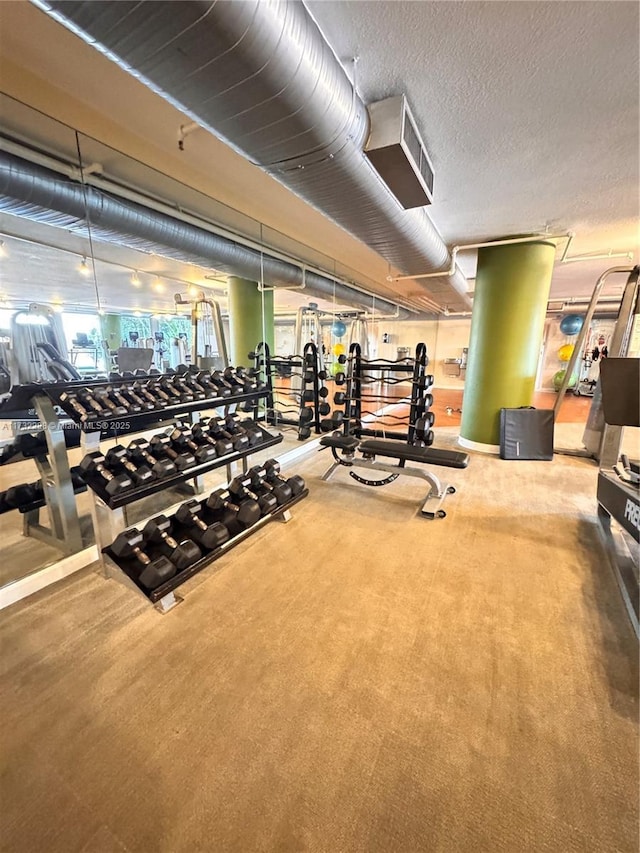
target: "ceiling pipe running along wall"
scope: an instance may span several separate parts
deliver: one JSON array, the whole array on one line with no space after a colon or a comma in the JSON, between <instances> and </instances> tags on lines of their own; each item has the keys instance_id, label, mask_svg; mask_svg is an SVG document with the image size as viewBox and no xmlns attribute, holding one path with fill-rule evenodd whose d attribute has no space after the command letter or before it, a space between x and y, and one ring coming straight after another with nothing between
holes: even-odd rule
<instances>
[{"instance_id":1,"label":"ceiling pipe running along wall","mask_svg":"<svg viewBox=\"0 0 640 853\"><path fill-rule=\"evenodd\" d=\"M88 218L93 239L126 246L139 251L157 254L257 281L273 286L301 285L303 281L303 268L261 252L127 199L122 199L90 185L82 185L48 168L38 165L5 151L0 151L0 211L70 230L86 235ZM418 316L380 297L366 294L328 277L306 270L304 280L306 290L309 294L380 314L399 316L403 319Z\"/></svg>"},{"instance_id":2,"label":"ceiling pipe running along wall","mask_svg":"<svg viewBox=\"0 0 640 853\"><path fill-rule=\"evenodd\" d=\"M53 0L34 0L35 4L114 61L194 121L200 124L379 254L405 275L446 268L451 260L447 247L424 209L404 210L362 152L369 133L369 115L343 68L303 3L285 0L233 2L195 2L188 0L178 3ZM458 269L452 276L433 277L423 292L455 310L467 310L471 305L464 276Z\"/></svg>"}]
</instances>

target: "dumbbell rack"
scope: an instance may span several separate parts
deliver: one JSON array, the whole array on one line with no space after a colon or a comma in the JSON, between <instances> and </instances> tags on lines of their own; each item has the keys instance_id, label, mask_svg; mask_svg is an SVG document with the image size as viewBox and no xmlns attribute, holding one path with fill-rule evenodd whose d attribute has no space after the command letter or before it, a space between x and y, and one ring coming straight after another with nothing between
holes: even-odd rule
<instances>
[{"instance_id":1,"label":"dumbbell rack","mask_svg":"<svg viewBox=\"0 0 640 853\"><path fill-rule=\"evenodd\" d=\"M24 415L29 418L34 411L44 431L47 446L45 454L34 457L43 484L45 504L49 519L49 528L40 523L40 505L24 513L23 534L36 539L54 547L66 555L77 553L84 547L69 464L63 424L55 407L65 412L77 428L81 429L80 445L85 453L99 449L101 439L139 432L175 419L180 415L189 414L193 423L199 419L199 411L241 405L245 411L257 411L258 401L268 395L268 388L224 397L211 397L190 402L172 404L152 410L82 422L78 413L60 397L64 393L109 386L119 387L130 383L130 379L122 378L109 381L103 379L45 383L32 383L12 388L11 395L0 407L0 414ZM193 479L196 493L203 491L199 475L225 463L229 473L231 463L248 455L255 449L249 448L244 452L234 453L187 470L176 476L158 481L156 491L181 482ZM141 494L117 507L121 516L114 520L117 525L125 525L124 505L145 496ZM255 448L260 449L282 442L282 436L271 436L266 432L265 442ZM100 538L97 517L92 511L96 538ZM131 490L128 494L132 495L138 490Z\"/></svg>"},{"instance_id":2,"label":"dumbbell rack","mask_svg":"<svg viewBox=\"0 0 640 853\"><path fill-rule=\"evenodd\" d=\"M255 370L261 372L265 375L269 393L266 399L266 419L269 424L293 426L298 429L298 438L302 440L308 438L312 427L318 435L321 431L320 410L323 403L321 396L323 381L319 367L319 355L316 345L310 342L304 345L303 354L286 357L272 356L267 342L261 342L255 349ZM289 407L285 412L298 408L298 417L288 416L278 410L278 391L284 391L292 396L297 395L299 399L299 405ZM274 384L274 378L280 376L283 368L292 375L291 388L286 388ZM311 381L306 381L305 376L308 372L313 374ZM311 411L311 417L305 414Z\"/></svg>"},{"instance_id":3,"label":"dumbbell rack","mask_svg":"<svg viewBox=\"0 0 640 853\"><path fill-rule=\"evenodd\" d=\"M341 380L345 384L344 401L344 416L345 432L362 436L402 440L410 444L422 443L429 445L433 440L432 426L434 421L433 414L429 411L432 399L428 391L433 382L433 377L426 373L429 362L425 343L418 343L415 358L410 360L363 359L360 344L354 342L350 347L347 362L347 372ZM407 424L406 431L383 429L363 426L363 417L372 412L363 408L363 403L388 405L401 404L403 399L380 393L369 393L363 397L363 387L371 389L371 385L380 383L388 372L396 374L406 374L407 378L386 378L384 383L394 385L408 380L411 384L408 418L385 413L375 416L383 423L388 419ZM343 396L339 392L333 397L339 399Z\"/></svg>"},{"instance_id":4,"label":"dumbbell rack","mask_svg":"<svg viewBox=\"0 0 640 853\"><path fill-rule=\"evenodd\" d=\"M13 387L10 398L2 404L2 413L29 414L34 411L44 432L46 446L41 453L33 457L40 476L44 494L44 505L48 518L48 527L41 522L40 513L43 506L41 501L30 507L26 506L23 512L23 535L33 538L57 549L67 556L82 550L83 546L79 516L77 512L75 494L68 457L64 429L47 390L49 386L36 384Z\"/></svg>"},{"instance_id":5,"label":"dumbbell rack","mask_svg":"<svg viewBox=\"0 0 640 853\"><path fill-rule=\"evenodd\" d=\"M175 592L176 588L210 565L271 521L288 522L291 518L290 509L309 494L306 487L303 491L269 513L261 517L257 523L237 534L215 549L207 552L200 559L178 573L168 581L152 590L147 590L137 582L126 570L127 566L126 561L120 560L114 553L111 547L107 545L100 549L105 577L115 578L134 589L150 602L162 613L166 613L182 600ZM172 535L179 540L184 537L190 538L191 530L173 519ZM112 542L120 531L115 531ZM201 501L202 510L206 501Z\"/></svg>"}]
</instances>

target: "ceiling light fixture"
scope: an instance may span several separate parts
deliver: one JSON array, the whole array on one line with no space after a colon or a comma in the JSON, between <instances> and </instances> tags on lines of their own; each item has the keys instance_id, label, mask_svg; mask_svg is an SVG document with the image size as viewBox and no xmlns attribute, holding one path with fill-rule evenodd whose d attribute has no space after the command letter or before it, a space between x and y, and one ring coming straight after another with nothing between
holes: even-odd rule
<instances>
[{"instance_id":1,"label":"ceiling light fixture","mask_svg":"<svg viewBox=\"0 0 640 853\"><path fill-rule=\"evenodd\" d=\"M84 255L79 266L79 272L82 276L86 277L90 277L90 271L89 267L87 263L87 259Z\"/></svg>"},{"instance_id":2,"label":"ceiling light fixture","mask_svg":"<svg viewBox=\"0 0 640 853\"><path fill-rule=\"evenodd\" d=\"M152 286L153 288L156 292L164 292L165 288L165 286L163 282L157 277L156 277L154 281Z\"/></svg>"},{"instance_id":3,"label":"ceiling light fixture","mask_svg":"<svg viewBox=\"0 0 640 853\"><path fill-rule=\"evenodd\" d=\"M132 274L130 279L131 283L134 287L139 287L141 283L141 281L137 270L134 270Z\"/></svg>"},{"instance_id":4,"label":"ceiling light fixture","mask_svg":"<svg viewBox=\"0 0 640 853\"><path fill-rule=\"evenodd\" d=\"M3 258L7 256L7 250L5 244L3 240L0 240L0 258Z\"/></svg>"}]
</instances>

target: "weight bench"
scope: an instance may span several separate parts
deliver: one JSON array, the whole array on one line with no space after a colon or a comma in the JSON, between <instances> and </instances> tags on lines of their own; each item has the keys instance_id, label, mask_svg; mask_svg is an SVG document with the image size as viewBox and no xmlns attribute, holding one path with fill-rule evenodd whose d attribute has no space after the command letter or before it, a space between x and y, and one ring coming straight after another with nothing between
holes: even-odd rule
<instances>
[{"instance_id":1,"label":"weight bench","mask_svg":"<svg viewBox=\"0 0 640 853\"><path fill-rule=\"evenodd\" d=\"M421 510L422 515L430 519L446 517L446 513L442 507L445 497L456 492L452 485L441 483L438 477L430 471L413 467L406 467L406 462L415 462L420 464L462 469L467 467L469 460L469 454L462 452L410 445L403 442L384 439L359 439L355 436L335 432L320 438L320 445L331 449L335 461L320 479L327 481L339 466L359 468L382 472L387 475L381 479L367 479L352 471L348 474L356 481L369 486L382 486L391 483L401 475L422 479L428 481L429 489ZM393 464L377 461L376 456L396 459L398 464ZM363 454L357 457L356 452Z\"/></svg>"}]
</instances>

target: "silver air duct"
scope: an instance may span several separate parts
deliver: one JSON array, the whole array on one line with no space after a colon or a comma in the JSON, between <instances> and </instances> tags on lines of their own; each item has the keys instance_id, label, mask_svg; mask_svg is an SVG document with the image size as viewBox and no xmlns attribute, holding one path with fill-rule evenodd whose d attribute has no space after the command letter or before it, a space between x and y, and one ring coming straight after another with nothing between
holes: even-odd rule
<instances>
[{"instance_id":1,"label":"silver air duct","mask_svg":"<svg viewBox=\"0 0 640 853\"><path fill-rule=\"evenodd\" d=\"M301 285L303 281L303 268L260 252L203 229L88 185L83 186L50 169L37 165L8 152L0 151L0 211L86 234L88 216L93 239L125 245L130 248L208 267L256 281L264 274L264 283L269 286ZM381 298L369 296L332 279L307 270L304 275L305 293L335 301L379 314L392 314L398 310L395 305ZM399 318L411 316L410 312L400 309Z\"/></svg>"},{"instance_id":2,"label":"silver air duct","mask_svg":"<svg viewBox=\"0 0 640 853\"><path fill-rule=\"evenodd\" d=\"M258 0L203 2L123 2L83 0L35 0L36 4L117 63L202 126L278 179L281 183L374 250L407 276L449 268L449 251L424 209L404 211L362 152L369 133L368 111L303 3L296 0ZM431 295L454 311L470 308L465 277L457 270L453 276L429 279L429 286L416 282L416 295Z\"/></svg>"}]
</instances>

